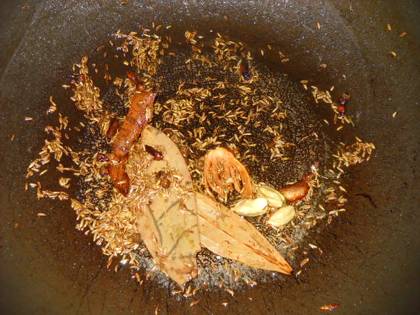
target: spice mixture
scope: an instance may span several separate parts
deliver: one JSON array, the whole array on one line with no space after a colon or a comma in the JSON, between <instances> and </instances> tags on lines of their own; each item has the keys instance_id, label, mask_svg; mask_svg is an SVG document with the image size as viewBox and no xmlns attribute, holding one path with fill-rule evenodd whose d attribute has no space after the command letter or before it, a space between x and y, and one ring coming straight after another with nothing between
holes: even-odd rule
<instances>
[{"instance_id":1,"label":"spice mixture","mask_svg":"<svg viewBox=\"0 0 420 315\"><path fill-rule=\"evenodd\" d=\"M354 144L334 143L324 131L325 124L336 125L337 132L347 126L355 126L350 116L342 110L343 103L334 101L329 90L323 91L303 80L299 83L293 82L287 75L275 72L253 58L253 50L244 43L231 40L219 34L206 38L191 31L185 31L185 43L173 43L170 37L165 35L165 28L157 26L150 30L125 34L118 32L108 44L98 47L95 56L82 58L79 64L74 65L71 84L62 84L71 94L71 101L82 116L79 121L71 121L60 113L60 106L51 96L46 115L57 115L57 126L45 126L46 140L37 157L28 167L26 189L34 188L38 198L69 200L77 216L77 229L91 235L96 243L109 258L108 267L116 270L127 264L138 282L151 278L188 297L200 289L220 287L232 293L234 289L283 277L279 273L253 268L234 260L222 257L203 247L197 254L198 275L188 283L182 290L161 271L143 242L137 226L135 209L147 202L160 186L166 186L164 177L154 178L144 172L153 160L153 148L144 148L138 143L131 148L126 168L130 181L130 193L127 197L115 190L109 178L103 171L111 148L108 133L113 123L124 119L130 106L130 99L136 92L136 84L127 77L127 70L135 73L144 87L157 92L151 126L161 131L176 144L188 167L194 191L210 195L203 172L206 154L215 148L222 147L246 167L254 183L264 183L270 189L279 190L287 197L287 191L280 189L309 175L307 185L309 189L301 199L288 205L287 222L278 226L272 225L285 219L286 214L271 216L275 210L269 200L269 209L250 217L239 211L295 269L296 277L310 258L295 262L299 248L306 242L313 249L319 248L305 239L308 231L322 221L330 223L335 216L346 210L347 194L342 178L349 167L369 160L375 146L356 137ZM60 174L56 189L44 189L41 175L50 170L49 165L54 159L57 163L54 171ZM229 193L224 196L214 194L214 199L228 207L234 206L240 198L237 193ZM334 114L334 119L330 121L319 117L315 107L328 105ZM180 175L168 168L174 179L174 187L182 194ZM68 136L70 129L77 132L75 141ZM279 51L279 62L284 62L285 56Z\"/></svg>"}]
</instances>

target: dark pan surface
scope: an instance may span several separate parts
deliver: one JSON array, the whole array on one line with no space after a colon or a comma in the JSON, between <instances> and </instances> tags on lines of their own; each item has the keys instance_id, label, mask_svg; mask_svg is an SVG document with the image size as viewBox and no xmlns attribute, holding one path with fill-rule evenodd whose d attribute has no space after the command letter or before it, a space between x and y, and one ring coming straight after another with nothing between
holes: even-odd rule
<instances>
[{"instance_id":1,"label":"dark pan surface","mask_svg":"<svg viewBox=\"0 0 420 315\"><path fill-rule=\"evenodd\" d=\"M286 0L257 2L239 1L128 1L128 5L121 5L119 1L76 2L50 1L3 1L0 5L0 140L0 314L154 314L157 304L161 314L209 313L254 314L316 314L322 304L341 303L337 314L418 314L420 309L420 222L418 211L420 189L417 156L419 148L420 122L419 46L420 32L418 21L420 6L417 1L322 1ZM75 216L69 207L46 201L36 202L34 196L23 191L25 169L42 144L42 130L47 121L44 114L50 94L56 91L73 64L82 55L91 51L117 29L132 30L141 25L149 25L153 21L172 24L176 30L195 29L204 32L211 28L255 45L272 43L289 55L291 62L283 69L297 79L313 79L320 86L331 86L351 91L354 100L351 110L356 119L361 137L375 143L377 147L375 159L352 171L349 210L315 240L326 252L320 257L312 257L314 261L300 279L260 286L238 293L233 298L220 292L198 296L202 301L191 309L188 302L178 301L152 283L139 287L129 277L128 272L114 273L106 270L106 259L87 237L74 229ZM318 72L319 63L329 64L324 75ZM49 216L40 220L35 214L41 210ZM398 53L398 59L392 59L388 53L392 49ZM384 32L387 22L393 26L393 32ZM398 33L408 31L407 38L399 39ZM33 122L24 122L25 115L35 117ZM321 31L316 30L316 21L321 23ZM229 302L225 309L221 302ZM9 141L13 133L16 140ZM399 115L392 119L395 110Z\"/></svg>"}]
</instances>

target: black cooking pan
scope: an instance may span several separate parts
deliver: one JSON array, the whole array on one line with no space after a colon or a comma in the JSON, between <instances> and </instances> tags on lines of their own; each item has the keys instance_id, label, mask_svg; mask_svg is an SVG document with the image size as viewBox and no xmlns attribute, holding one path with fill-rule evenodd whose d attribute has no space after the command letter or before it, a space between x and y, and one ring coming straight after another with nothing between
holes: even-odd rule
<instances>
[{"instance_id":1,"label":"black cooking pan","mask_svg":"<svg viewBox=\"0 0 420 315\"><path fill-rule=\"evenodd\" d=\"M337 314L420 314L420 241L418 153L420 132L419 27L420 5L418 1L294 0L262 1L128 1L124 4L117 0L85 1L36 0L4 1L0 2L0 146L0 314L153 314L157 309L160 314L217 313L243 314L318 314L321 304L340 303ZM89 54L99 45L107 41L110 34L118 29L127 31L150 25L153 21L173 25L173 34L195 29L202 33L212 29L249 43L254 47L269 43L286 52L291 61L285 65L270 61L294 80L309 79L321 86L351 91L353 99L350 113L355 118L358 133L364 139L374 142L377 148L374 158L368 163L353 169L348 179L350 201L347 212L320 233L309 236L324 250L324 255L311 257L312 262L298 280L292 277L285 281L265 284L237 292L234 297L218 291L199 293L200 303L190 309L189 302L168 295L168 291L150 281L139 287L130 277L128 270L116 273L106 270L106 258L88 237L75 230L75 216L70 207L47 201L36 201L34 196L23 191L26 166L34 158L42 144L49 95L56 93L75 62L84 54ZM41 210L49 215L41 220L35 214ZM328 65L324 72L318 72L321 62ZM25 123L24 116L34 117L33 121ZM392 32L386 31L386 23L392 24ZM402 31L409 33L404 39L398 36ZM62 108L66 112L71 116L71 108ZM390 55L390 50L397 53L396 59Z\"/></svg>"}]
</instances>

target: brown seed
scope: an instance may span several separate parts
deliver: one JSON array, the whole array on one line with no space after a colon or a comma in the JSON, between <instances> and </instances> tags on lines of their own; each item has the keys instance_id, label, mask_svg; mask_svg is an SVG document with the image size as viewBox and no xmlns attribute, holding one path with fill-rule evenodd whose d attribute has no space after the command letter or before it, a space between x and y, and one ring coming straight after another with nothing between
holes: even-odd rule
<instances>
[{"instance_id":1,"label":"brown seed","mask_svg":"<svg viewBox=\"0 0 420 315\"><path fill-rule=\"evenodd\" d=\"M188 305L191 307L199 303L201 301L199 300L195 300L193 301Z\"/></svg>"},{"instance_id":2,"label":"brown seed","mask_svg":"<svg viewBox=\"0 0 420 315\"><path fill-rule=\"evenodd\" d=\"M300 263L300 266L301 268L309 262L309 258L308 257L304 258Z\"/></svg>"}]
</instances>

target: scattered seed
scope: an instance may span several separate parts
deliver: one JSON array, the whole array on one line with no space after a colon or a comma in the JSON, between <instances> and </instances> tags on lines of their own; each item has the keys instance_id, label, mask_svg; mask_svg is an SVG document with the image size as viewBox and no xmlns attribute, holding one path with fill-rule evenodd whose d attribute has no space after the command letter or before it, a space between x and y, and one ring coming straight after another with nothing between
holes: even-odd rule
<instances>
[{"instance_id":1,"label":"scattered seed","mask_svg":"<svg viewBox=\"0 0 420 315\"><path fill-rule=\"evenodd\" d=\"M54 113L57 109L57 105L54 101L52 96L51 95L49 99L50 105L50 106L47 111L46 113L49 114Z\"/></svg>"},{"instance_id":2,"label":"scattered seed","mask_svg":"<svg viewBox=\"0 0 420 315\"><path fill-rule=\"evenodd\" d=\"M341 191L346 192L348 191L344 188L344 187L340 185L339 188Z\"/></svg>"},{"instance_id":3,"label":"scattered seed","mask_svg":"<svg viewBox=\"0 0 420 315\"><path fill-rule=\"evenodd\" d=\"M308 244L310 248L315 249L319 248L315 245L311 243Z\"/></svg>"},{"instance_id":4,"label":"scattered seed","mask_svg":"<svg viewBox=\"0 0 420 315\"><path fill-rule=\"evenodd\" d=\"M59 180L59 185L62 187L66 188L70 188L70 178L60 177Z\"/></svg>"},{"instance_id":5,"label":"scattered seed","mask_svg":"<svg viewBox=\"0 0 420 315\"><path fill-rule=\"evenodd\" d=\"M200 300L196 300L192 301L189 305L191 307L192 307L200 302Z\"/></svg>"},{"instance_id":6,"label":"scattered seed","mask_svg":"<svg viewBox=\"0 0 420 315\"><path fill-rule=\"evenodd\" d=\"M310 259L307 257L305 258L301 261L299 265L300 265L301 268L308 263Z\"/></svg>"},{"instance_id":7,"label":"scattered seed","mask_svg":"<svg viewBox=\"0 0 420 315\"><path fill-rule=\"evenodd\" d=\"M232 210L240 215L250 217L259 216L264 214L268 211L267 207L268 203L267 199L263 198L258 198L254 199L243 199L238 202L232 209Z\"/></svg>"}]
</instances>

